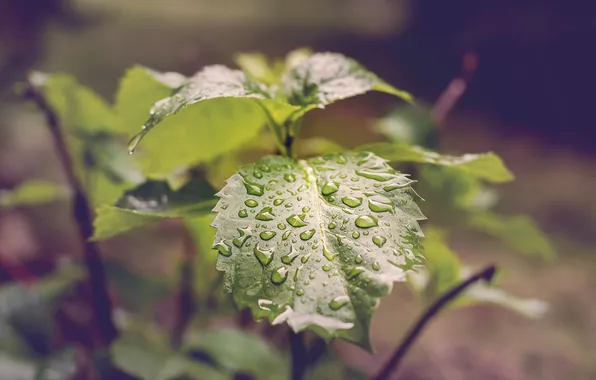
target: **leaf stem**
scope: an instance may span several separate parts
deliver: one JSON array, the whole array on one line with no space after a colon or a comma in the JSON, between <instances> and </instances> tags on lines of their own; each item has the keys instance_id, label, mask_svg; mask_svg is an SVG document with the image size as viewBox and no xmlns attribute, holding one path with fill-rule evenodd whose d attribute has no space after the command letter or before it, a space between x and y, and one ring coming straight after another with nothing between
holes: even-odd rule
<instances>
[{"instance_id":1,"label":"leaf stem","mask_svg":"<svg viewBox=\"0 0 596 380\"><path fill-rule=\"evenodd\" d=\"M193 239L188 230L185 230L184 238L184 246L183 255L179 269L179 289L177 297L177 304L176 317L171 335L171 345L175 350L179 349L182 344L185 332L193 314L196 310L196 305L194 301L193 280L194 274L194 263L196 248Z\"/></svg>"},{"instance_id":2,"label":"leaf stem","mask_svg":"<svg viewBox=\"0 0 596 380\"><path fill-rule=\"evenodd\" d=\"M295 333L291 328L289 331L289 339L291 354L291 380L303 380L307 369L308 355L306 347L304 340L304 332Z\"/></svg>"},{"instance_id":3,"label":"leaf stem","mask_svg":"<svg viewBox=\"0 0 596 380\"><path fill-rule=\"evenodd\" d=\"M371 380L384 380L389 378L391 374L399 369L401 362L430 320L449 303L453 300L468 287L478 281L482 280L490 282L496 272L496 266L490 265L467 279L451 289L431 304L425 312L419 317L414 325L410 329L390 358L376 375Z\"/></svg>"},{"instance_id":4,"label":"leaf stem","mask_svg":"<svg viewBox=\"0 0 596 380\"><path fill-rule=\"evenodd\" d=\"M45 116L48 127L51 134L56 152L64 170L68 184L73 191L72 210L72 215L77 225L80 241L84 251L84 261L88 274L88 284L91 295L91 304L97 325L100 342L100 346L107 346L117 337L118 333L112 318L112 303L108 293L104 267L101 260L99 248L96 243L90 240L93 234L91 205L85 194L81 184L75 175L73 161L62 133L63 128L58 117L34 82L28 78L26 96L34 101Z\"/></svg>"}]
</instances>

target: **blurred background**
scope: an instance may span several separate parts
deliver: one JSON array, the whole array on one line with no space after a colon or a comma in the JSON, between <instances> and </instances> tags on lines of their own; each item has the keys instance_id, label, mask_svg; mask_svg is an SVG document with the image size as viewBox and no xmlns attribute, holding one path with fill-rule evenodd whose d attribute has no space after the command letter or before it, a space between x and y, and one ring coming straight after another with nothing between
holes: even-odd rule
<instances>
[{"instance_id":1,"label":"blurred background","mask_svg":"<svg viewBox=\"0 0 596 380\"><path fill-rule=\"evenodd\" d=\"M233 53L257 51L281 57L293 49L307 45L317 51L334 51L353 57L390 83L432 104L453 78L460 74L463 54L476 52L480 63L466 91L443 124L440 135L442 153L477 153L491 150L501 155L518 179L501 187L501 211L530 214L555 242L559 258L552 263L514 254L491 239L461 234L451 243L464 260L474 265L496 262L506 270L503 287L523 296L541 298L551 303L551 310L542 320L528 320L503 309L485 306L445 313L428 328L407 361L399 379L596 379L596 303L594 298L596 261L596 130L593 120L596 56L592 45L596 38L596 13L588 2L557 0L453 0L449 1L411 0L217 0L0 0L0 188L11 188L28 179L64 180L41 115L15 95L12 87L31 70L70 73L112 102L119 77L133 64L190 75L208 63L232 64ZM46 274L60 257L77 257L78 245L65 203L61 202L0 213L0 282L12 279L5 263L20 261L34 275ZM391 110L396 100L378 93L345 101L306 117L304 135L323 135L349 147L379 140L373 132L374 121ZM382 363L416 313L414 297L398 286L375 315L372 334L379 353L374 357L352 346L337 344L333 349L356 366L372 370ZM110 242L106 257L116 256L148 274L176 272L176 260L164 260L164 253L178 257L181 243L165 227L150 237L140 234Z\"/></svg>"}]
</instances>

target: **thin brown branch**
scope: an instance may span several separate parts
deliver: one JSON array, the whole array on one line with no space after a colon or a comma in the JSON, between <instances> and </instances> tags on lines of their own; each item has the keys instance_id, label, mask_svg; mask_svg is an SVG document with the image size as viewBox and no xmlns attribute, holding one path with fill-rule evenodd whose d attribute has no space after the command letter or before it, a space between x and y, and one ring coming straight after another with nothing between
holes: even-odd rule
<instances>
[{"instance_id":1,"label":"thin brown branch","mask_svg":"<svg viewBox=\"0 0 596 380\"><path fill-rule=\"evenodd\" d=\"M497 268L493 265L490 265L467 279L447 292L435 301L417 320L405 336L393 354L378 373L371 380L384 380L389 379L391 374L397 372L403 359L428 323L436 315L446 306L471 285L481 280L490 282L495 274Z\"/></svg>"},{"instance_id":2,"label":"thin brown branch","mask_svg":"<svg viewBox=\"0 0 596 380\"><path fill-rule=\"evenodd\" d=\"M462 71L459 77L453 79L439 97L432 108L432 114L437 126L442 125L447 116L465 92L477 69L478 65L478 57L476 53L468 53L464 55L462 65Z\"/></svg>"},{"instance_id":3,"label":"thin brown branch","mask_svg":"<svg viewBox=\"0 0 596 380\"><path fill-rule=\"evenodd\" d=\"M95 242L89 241L93 233L92 215L91 206L85 194L82 186L75 174L72 158L70 155L62 132L63 128L58 117L42 93L30 77L28 81L28 87L25 95L33 100L46 117L46 121L51 134L56 152L64 170L68 184L74 194L72 204L72 215L77 224L78 234L83 247L84 261L88 274L88 285L90 290L92 307L98 330L101 345L109 345L117 336L117 331L112 318L112 305L107 288L104 266L101 260L99 248Z\"/></svg>"}]
</instances>

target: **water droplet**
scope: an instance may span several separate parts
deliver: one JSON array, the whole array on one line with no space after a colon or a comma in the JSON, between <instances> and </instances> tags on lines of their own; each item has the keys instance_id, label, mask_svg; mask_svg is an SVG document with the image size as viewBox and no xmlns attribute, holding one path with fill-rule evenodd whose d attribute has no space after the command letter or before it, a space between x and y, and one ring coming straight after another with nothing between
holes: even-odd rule
<instances>
[{"instance_id":1,"label":"water droplet","mask_svg":"<svg viewBox=\"0 0 596 380\"><path fill-rule=\"evenodd\" d=\"M267 249L261 248L258 244L254 247L253 251L255 256L261 264L264 267L268 265L273 259L273 255L274 255L273 249Z\"/></svg>"},{"instance_id":2,"label":"water droplet","mask_svg":"<svg viewBox=\"0 0 596 380\"><path fill-rule=\"evenodd\" d=\"M363 235L368 236L369 234L369 232L368 231L364 231L363 234Z\"/></svg>"},{"instance_id":3,"label":"water droplet","mask_svg":"<svg viewBox=\"0 0 596 380\"><path fill-rule=\"evenodd\" d=\"M310 251L309 253L305 255L301 258L301 262L303 263L307 263L311 255Z\"/></svg>"},{"instance_id":4,"label":"water droplet","mask_svg":"<svg viewBox=\"0 0 596 380\"><path fill-rule=\"evenodd\" d=\"M249 199L244 202L246 206L253 208L258 206L258 202L257 201L252 199Z\"/></svg>"},{"instance_id":5,"label":"water droplet","mask_svg":"<svg viewBox=\"0 0 596 380\"><path fill-rule=\"evenodd\" d=\"M281 258L281 261L285 264L290 265L299 255L299 253L295 251L294 251L293 247L292 247L289 253Z\"/></svg>"},{"instance_id":6,"label":"water droplet","mask_svg":"<svg viewBox=\"0 0 596 380\"><path fill-rule=\"evenodd\" d=\"M263 176L262 172L258 171L259 170L255 170L253 173L253 176L258 179L261 179Z\"/></svg>"},{"instance_id":7,"label":"water droplet","mask_svg":"<svg viewBox=\"0 0 596 380\"><path fill-rule=\"evenodd\" d=\"M292 215L286 219L289 224L294 227L302 227L307 225L308 224L304 222L305 216L304 214L300 215L294 214Z\"/></svg>"},{"instance_id":8,"label":"water droplet","mask_svg":"<svg viewBox=\"0 0 596 380\"><path fill-rule=\"evenodd\" d=\"M359 266L351 269L349 273L346 275L346 279L349 280L350 280L356 277L366 270L364 269L366 268Z\"/></svg>"},{"instance_id":9,"label":"water droplet","mask_svg":"<svg viewBox=\"0 0 596 380\"><path fill-rule=\"evenodd\" d=\"M360 216L356 219L355 224L357 227L362 228L369 228L374 227L378 225L378 221L375 217L367 215L363 215L365 216Z\"/></svg>"},{"instance_id":10,"label":"water droplet","mask_svg":"<svg viewBox=\"0 0 596 380\"><path fill-rule=\"evenodd\" d=\"M290 173L286 173L284 176L284 178L286 181L291 183L296 181L296 179L295 175Z\"/></svg>"},{"instance_id":11,"label":"water droplet","mask_svg":"<svg viewBox=\"0 0 596 380\"><path fill-rule=\"evenodd\" d=\"M255 217L255 219L263 221L269 221L274 220L275 216L272 212L272 208L270 207L264 207Z\"/></svg>"},{"instance_id":12,"label":"water droplet","mask_svg":"<svg viewBox=\"0 0 596 380\"><path fill-rule=\"evenodd\" d=\"M267 173L271 171L272 170L268 167L270 166L264 165L260 165L259 168L261 171L266 172L267 172Z\"/></svg>"},{"instance_id":13,"label":"water droplet","mask_svg":"<svg viewBox=\"0 0 596 380\"><path fill-rule=\"evenodd\" d=\"M334 261L332 260L337 256L327 250L324 246L323 248L323 254L326 259L330 261Z\"/></svg>"},{"instance_id":14,"label":"water droplet","mask_svg":"<svg viewBox=\"0 0 596 380\"><path fill-rule=\"evenodd\" d=\"M240 236L234 239L233 243L236 247L241 248L245 243L245 242L252 236L247 233L249 229L239 229L241 228L237 229L240 234Z\"/></svg>"},{"instance_id":15,"label":"water droplet","mask_svg":"<svg viewBox=\"0 0 596 380\"><path fill-rule=\"evenodd\" d=\"M262 231L260 234L260 238L266 241L270 240L271 239L276 236L277 233L273 231Z\"/></svg>"},{"instance_id":16,"label":"water droplet","mask_svg":"<svg viewBox=\"0 0 596 380\"><path fill-rule=\"evenodd\" d=\"M338 310L348 304L350 300L348 296L342 295L343 296L338 296L332 299L329 303L329 307L333 310Z\"/></svg>"},{"instance_id":17,"label":"water droplet","mask_svg":"<svg viewBox=\"0 0 596 380\"><path fill-rule=\"evenodd\" d=\"M296 295L299 296L303 296L304 294L304 290L300 289L299 288L296 292Z\"/></svg>"},{"instance_id":18,"label":"water droplet","mask_svg":"<svg viewBox=\"0 0 596 380\"><path fill-rule=\"evenodd\" d=\"M332 229L336 228L336 224L332 222L328 224L328 228L331 229Z\"/></svg>"},{"instance_id":19,"label":"water droplet","mask_svg":"<svg viewBox=\"0 0 596 380\"><path fill-rule=\"evenodd\" d=\"M325 271L330 271L332 269L331 265L327 264L323 265L322 269Z\"/></svg>"},{"instance_id":20,"label":"water droplet","mask_svg":"<svg viewBox=\"0 0 596 380\"><path fill-rule=\"evenodd\" d=\"M343 179L347 178L347 174L345 173L341 173L339 176L340 179Z\"/></svg>"},{"instance_id":21,"label":"water droplet","mask_svg":"<svg viewBox=\"0 0 596 380\"><path fill-rule=\"evenodd\" d=\"M242 218L246 218L248 215L247 211L246 209L242 209L238 212L238 216Z\"/></svg>"},{"instance_id":22,"label":"water droplet","mask_svg":"<svg viewBox=\"0 0 596 380\"><path fill-rule=\"evenodd\" d=\"M222 241L216 244L211 248L217 250L219 254L221 254L223 256L228 257L232 255L231 247L224 242Z\"/></svg>"},{"instance_id":23,"label":"water droplet","mask_svg":"<svg viewBox=\"0 0 596 380\"><path fill-rule=\"evenodd\" d=\"M291 233L291 231L289 230L285 232L284 233L282 236L282 240L287 240Z\"/></svg>"},{"instance_id":24,"label":"water droplet","mask_svg":"<svg viewBox=\"0 0 596 380\"><path fill-rule=\"evenodd\" d=\"M355 230L352 234L352 236L354 239L358 239L360 236L360 232L356 231Z\"/></svg>"},{"instance_id":25,"label":"water droplet","mask_svg":"<svg viewBox=\"0 0 596 380\"><path fill-rule=\"evenodd\" d=\"M316 231L314 230L316 229L312 229L301 233L300 236L300 238L304 241L306 241L312 238Z\"/></svg>"},{"instance_id":26,"label":"water droplet","mask_svg":"<svg viewBox=\"0 0 596 380\"><path fill-rule=\"evenodd\" d=\"M361 264L363 261L363 259L361 255L357 255L354 260L356 264Z\"/></svg>"},{"instance_id":27,"label":"water droplet","mask_svg":"<svg viewBox=\"0 0 596 380\"><path fill-rule=\"evenodd\" d=\"M312 280L314 280L316 277L315 273L313 272L312 271L309 275L309 279Z\"/></svg>"},{"instance_id":28,"label":"water droplet","mask_svg":"<svg viewBox=\"0 0 596 380\"><path fill-rule=\"evenodd\" d=\"M298 200L296 201L301 201L303 198L300 196L299 195L296 199Z\"/></svg>"},{"instance_id":29,"label":"water droplet","mask_svg":"<svg viewBox=\"0 0 596 380\"><path fill-rule=\"evenodd\" d=\"M405 183L407 184L391 184L387 185L384 187L383 188L384 191L389 192L398 189L406 187L409 183Z\"/></svg>"},{"instance_id":30,"label":"water droplet","mask_svg":"<svg viewBox=\"0 0 596 380\"><path fill-rule=\"evenodd\" d=\"M339 189L339 183L335 182L326 182L323 186L321 191L322 195L326 195L324 196L330 195L338 191Z\"/></svg>"},{"instance_id":31,"label":"water droplet","mask_svg":"<svg viewBox=\"0 0 596 380\"><path fill-rule=\"evenodd\" d=\"M346 158L342 155L341 154L337 156L336 161L337 163L341 165L345 165L347 162Z\"/></svg>"},{"instance_id":32,"label":"water droplet","mask_svg":"<svg viewBox=\"0 0 596 380\"><path fill-rule=\"evenodd\" d=\"M386 238L382 236L376 235L377 236L373 236L372 240L374 244L378 246L380 249L385 244L387 239Z\"/></svg>"},{"instance_id":33,"label":"water droplet","mask_svg":"<svg viewBox=\"0 0 596 380\"><path fill-rule=\"evenodd\" d=\"M288 276L288 272L289 272L287 268L282 266L278 268L272 273L271 277L271 281L275 284L279 285L284 283L286 280Z\"/></svg>"},{"instance_id":34,"label":"water droplet","mask_svg":"<svg viewBox=\"0 0 596 380\"><path fill-rule=\"evenodd\" d=\"M282 223L279 223L277 226L277 228L281 230L285 230L286 229L286 225Z\"/></svg>"},{"instance_id":35,"label":"water droplet","mask_svg":"<svg viewBox=\"0 0 596 380\"><path fill-rule=\"evenodd\" d=\"M370 210L374 212L383 212L392 211L393 209L393 204L392 206L391 200L387 199L388 198L382 199L377 198L375 199L372 198L368 200L368 205Z\"/></svg>"},{"instance_id":36,"label":"water droplet","mask_svg":"<svg viewBox=\"0 0 596 380\"><path fill-rule=\"evenodd\" d=\"M303 213L308 213L306 212L310 211L310 207L303 207L302 210Z\"/></svg>"},{"instance_id":37,"label":"water droplet","mask_svg":"<svg viewBox=\"0 0 596 380\"><path fill-rule=\"evenodd\" d=\"M366 178L384 182L389 180L395 178L395 175L390 173L385 172L381 172L363 171L358 170L356 173L358 175Z\"/></svg>"},{"instance_id":38,"label":"water droplet","mask_svg":"<svg viewBox=\"0 0 596 380\"><path fill-rule=\"evenodd\" d=\"M349 196L346 196L341 199L344 204L350 207L354 208L360 206L362 203L362 198L353 197Z\"/></svg>"},{"instance_id":39,"label":"water droplet","mask_svg":"<svg viewBox=\"0 0 596 380\"><path fill-rule=\"evenodd\" d=\"M259 184L255 183L245 180L244 185L249 195L260 196L264 195L264 186Z\"/></svg>"},{"instance_id":40,"label":"water droplet","mask_svg":"<svg viewBox=\"0 0 596 380\"><path fill-rule=\"evenodd\" d=\"M282 204L284 204L282 203L286 200L282 199L275 199L273 203L275 205L273 206L278 206Z\"/></svg>"},{"instance_id":41,"label":"water droplet","mask_svg":"<svg viewBox=\"0 0 596 380\"><path fill-rule=\"evenodd\" d=\"M376 260L374 263L373 261L372 268L372 269L376 271L380 270L380 266L378 262Z\"/></svg>"},{"instance_id":42,"label":"water droplet","mask_svg":"<svg viewBox=\"0 0 596 380\"><path fill-rule=\"evenodd\" d=\"M309 189L309 185L307 184L303 184L297 189L298 191L299 192L305 191Z\"/></svg>"}]
</instances>

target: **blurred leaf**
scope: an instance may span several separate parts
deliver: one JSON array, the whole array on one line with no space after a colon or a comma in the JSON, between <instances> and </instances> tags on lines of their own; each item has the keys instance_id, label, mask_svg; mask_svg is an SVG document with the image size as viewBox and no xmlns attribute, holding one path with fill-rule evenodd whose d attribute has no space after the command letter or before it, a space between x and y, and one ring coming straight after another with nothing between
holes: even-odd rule
<instances>
[{"instance_id":1,"label":"blurred leaf","mask_svg":"<svg viewBox=\"0 0 596 380\"><path fill-rule=\"evenodd\" d=\"M207 380L232 379L230 376L206 364L194 360L169 348L165 342L159 343L152 342L138 336L134 337L125 334L111 345L110 350L115 364L120 368L132 375L137 376L144 380L173 380L182 376L188 376L195 380Z\"/></svg>"},{"instance_id":2,"label":"blurred leaf","mask_svg":"<svg viewBox=\"0 0 596 380\"><path fill-rule=\"evenodd\" d=\"M76 352L72 349L67 349L53 355L42 362L38 367L35 376L35 380L45 380L68 379L73 379L77 371L77 357Z\"/></svg>"},{"instance_id":3,"label":"blurred leaf","mask_svg":"<svg viewBox=\"0 0 596 380\"><path fill-rule=\"evenodd\" d=\"M500 239L512 248L523 254L534 255L538 255L547 258L553 258L556 254L552 243L531 218L525 215L507 216L500 215L489 212L484 212L471 215L468 224L470 228L487 233Z\"/></svg>"},{"instance_id":4,"label":"blurred leaf","mask_svg":"<svg viewBox=\"0 0 596 380\"><path fill-rule=\"evenodd\" d=\"M187 334L182 349L186 351L199 351L207 354L221 367L232 373L240 372L249 374L258 379L284 379L289 371L287 359L276 349L259 336L235 329L225 329L197 332Z\"/></svg>"},{"instance_id":5,"label":"blurred leaf","mask_svg":"<svg viewBox=\"0 0 596 380\"><path fill-rule=\"evenodd\" d=\"M373 90L388 93L399 97L409 102L413 100L411 95L404 91L396 89L383 81L374 74L364 68L357 61L336 53L316 53L305 59L301 58L299 63L293 64L293 67L286 72L282 80L283 92L290 104L301 106L306 110L314 108L322 108L338 100L360 95Z\"/></svg>"},{"instance_id":6,"label":"blurred leaf","mask_svg":"<svg viewBox=\"0 0 596 380\"><path fill-rule=\"evenodd\" d=\"M211 227L215 214L208 214L204 216L186 219L185 223L197 247L198 253L197 258L194 262L196 263L194 280L195 280L194 288L200 297L206 297L210 287L217 278L219 272L214 268L217 260L217 253L211 248L215 237L215 228Z\"/></svg>"},{"instance_id":7,"label":"blurred leaf","mask_svg":"<svg viewBox=\"0 0 596 380\"><path fill-rule=\"evenodd\" d=\"M500 157L491 152L480 154L467 154L460 156L454 156L444 155L416 146L410 146L405 144L391 143L376 143L358 147L357 150L371 152L384 158L390 161L415 162L451 167L458 170L474 175L478 178L497 183L512 181L514 178L513 174L507 169Z\"/></svg>"},{"instance_id":8,"label":"blurred leaf","mask_svg":"<svg viewBox=\"0 0 596 380\"><path fill-rule=\"evenodd\" d=\"M125 123L122 130L130 133L140 125L144 126L141 132L137 134L131 147L135 146L147 134L142 144L143 152L138 152L145 171L153 175L163 175L180 166L186 166L208 161L224 153L234 151L257 135L258 131L268 123L267 112L275 120L283 121L298 108L274 100L267 87L248 78L241 71L233 70L221 65L207 66L174 90L166 86L155 84L161 89L149 91L147 82L157 82L154 78L155 74L137 68L130 71L122 82L118 98L118 114ZM146 115L142 121L138 116L141 106L140 98ZM134 103L134 112L128 117L128 105ZM144 105L161 98L151 108ZM155 128L158 124L162 124L159 128Z\"/></svg>"},{"instance_id":9,"label":"blurred leaf","mask_svg":"<svg viewBox=\"0 0 596 380\"><path fill-rule=\"evenodd\" d=\"M170 294L171 291L170 286L159 278L150 278L142 274L135 272L116 260L104 260L104 265L106 273L110 286L115 288L118 300L125 308L141 314L146 314L152 311L153 302Z\"/></svg>"},{"instance_id":10,"label":"blurred leaf","mask_svg":"<svg viewBox=\"0 0 596 380\"><path fill-rule=\"evenodd\" d=\"M346 149L334 141L329 139L320 137L311 137L313 138L300 139L296 141L294 149L298 156L299 157L304 158L342 152Z\"/></svg>"},{"instance_id":11,"label":"blurred leaf","mask_svg":"<svg viewBox=\"0 0 596 380\"><path fill-rule=\"evenodd\" d=\"M436 126L429 108L420 106L413 106L409 105L396 108L386 116L378 120L373 129L387 138L390 142L408 145L420 145L427 146L429 137L436 128Z\"/></svg>"},{"instance_id":12,"label":"blurred leaf","mask_svg":"<svg viewBox=\"0 0 596 380\"><path fill-rule=\"evenodd\" d=\"M415 202L410 179L390 167L385 160L368 153L347 152L299 161L280 156L267 156L250 165L245 166L227 181L227 185L218 193L220 200L215 209L217 216L213 224L217 229L214 248L220 253L216 267L225 273L224 288L232 293L239 308L249 307L255 318L268 317L275 324L287 322L295 331L311 329L326 339L341 337L370 349L368 332L371 315L380 298L388 293L394 282L405 280L405 273L421 262L417 254L420 232L417 220L425 219Z\"/></svg>"},{"instance_id":13,"label":"blurred leaf","mask_svg":"<svg viewBox=\"0 0 596 380\"><path fill-rule=\"evenodd\" d=\"M314 53L311 48L303 47L301 48L295 49L291 51L286 55L284 67L285 71L289 71L306 61L309 57L313 55Z\"/></svg>"},{"instance_id":14,"label":"blurred leaf","mask_svg":"<svg viewBox=\"0 0 596 380\"><path fill-rule=\"evenodd\" d=\"M283 65L272 65L269 60L264 54L258 53L240 53L235 55L234 61L243 72L253 79L268 84L274 84L279 81L280 76L283 70Z\"/></svg>"},{"instance_id":15,"label":"blurred leaf","mask_svg":"<svg viewBox=\"0 0 596 380\"><path fill-rule=\"evenodd\" d=\"M14 207L36 205L51 202L59 199L64 198L68 195L68 191L64 188L54 183L38 180L30 180L21 184L12 190L4 190L0 189L0 210L6 210Z\"/></svg>"},{"instance_id":16,"label":"blurred leaf","mask_svg":"<svg viewBox=\"0 0 596 380\"><path fill-rule=\"evenodd\" d=\"M431 228L425 231L425 246L426 268L408 274L408 283L422 298L425 308L448 291L469 277L473 273L468 269L462 266L458 258L450 249L444 239L444 235L438 231ZM454 308L468 306L483 303L490 303L511 309L529 318L539 318L548 310L548 305L543 301L535 299L523 299L510 294L498 288L494 281L490 284L483 282L478 282L470 286L457 298L450 303L448 307Z\"/></svg>"},{"instance_id":17,"label":"blurred leaf","mask_svg":"<svg viewBox=\"0 0 596 380\"><path fill-rule=\"evenodd\" d=\"M95 230L92 240L103 240L158 220L166 218L173 218L199 216L210 212L216 202L214 195L215 191L204 179L196 178L189 182L177 191L172 191L166 181L148 181L134 189L126 192L113 206L99 206L94 223Z\"/></svg>"}]
</instances>

